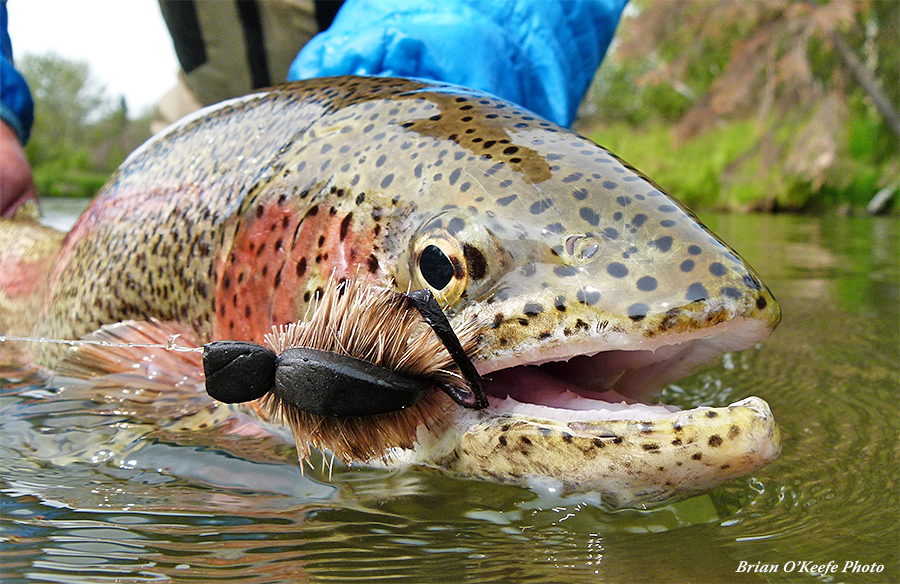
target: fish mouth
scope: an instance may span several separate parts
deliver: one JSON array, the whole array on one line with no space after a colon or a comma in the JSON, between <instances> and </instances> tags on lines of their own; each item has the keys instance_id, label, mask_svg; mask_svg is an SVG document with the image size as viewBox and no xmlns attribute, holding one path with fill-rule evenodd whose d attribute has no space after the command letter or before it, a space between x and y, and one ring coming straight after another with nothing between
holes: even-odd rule
<instances>
[{"instance_id":1,"label":"fish mouth","mask_svg":"<svg viewBox=\"0 0 900 584\"><path fill-rule=\"evenodd\" d=\"M750 348L768 337L772 329L760 320L739 317L706 329L660 336L655 338L599 337L524 350L516 355L478 362L477 366L483 377L491 408L499 413L558 421L653 420L668 417L682 410L674 405L654 404L665 385L682 378L726 353Z\"/></svg>"}]
</instances>

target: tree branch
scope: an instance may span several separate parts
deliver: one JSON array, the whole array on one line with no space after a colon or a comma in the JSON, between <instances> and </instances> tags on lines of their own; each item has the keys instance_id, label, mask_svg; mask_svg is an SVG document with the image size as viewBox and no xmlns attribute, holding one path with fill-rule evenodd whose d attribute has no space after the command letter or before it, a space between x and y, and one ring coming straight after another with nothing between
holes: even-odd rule
<instances>
[{"instance_id":1,"label":"tree branch","mask_svg":"<svg viewBox=\"0 0 900 584\"><path fill-rule=\"evenodd\" d=\"M842 36L838 31L834 31L832 37L838 52L857 81L871 98L880 114L894 131L900 136L900 116L894 106L882 90L876 79L866 70Z\"/></svg>"}]
</instances>

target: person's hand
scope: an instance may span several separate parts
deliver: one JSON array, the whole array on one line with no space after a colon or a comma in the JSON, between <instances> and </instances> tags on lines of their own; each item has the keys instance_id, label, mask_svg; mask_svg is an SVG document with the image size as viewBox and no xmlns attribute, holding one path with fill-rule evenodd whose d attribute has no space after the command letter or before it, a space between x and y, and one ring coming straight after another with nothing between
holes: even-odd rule
<instances>
[{"instance_id":1,"label":"person's hand","mask_svg":"<svg viewBox=\"0 0 900 584\"><path fill-rule=\"evenodd\" d=\"M7 218L12 216L15 211L20 205L29 200L37 200L37 194L33 178L32 171L23 149L13 129L4 123L0 121L0 216Z\"/></svg>"}]
</instances>

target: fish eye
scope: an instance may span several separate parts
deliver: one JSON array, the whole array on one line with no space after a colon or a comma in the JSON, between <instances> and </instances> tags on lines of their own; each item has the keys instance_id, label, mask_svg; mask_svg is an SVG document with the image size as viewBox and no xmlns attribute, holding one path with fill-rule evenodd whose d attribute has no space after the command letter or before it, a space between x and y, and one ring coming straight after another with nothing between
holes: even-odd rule
<instances>
[{"instance_id":1,"label":"fish eye","mask_svg":"<svg viewBox=\"0 0 900 584\"><path fill-rule=\"evenodd\" d=\"M462 245L458 239L442 228L433 228L418 236L413 248L412 281L412 289L430 288L440 303L445 306L452 305L461 297L466 288L468 276L466 263L463 254Z\"/></svg>"},{"instance_id":2,"label":"fish eye","mask_svg":"<svg viewBox=\"0 0 900 584\"><path fill-rule=\"evenodd\" d=\"M449 284L453 277L455 272L453 264L450 259L437 245L429 244L424 249L419 258L419 269L424 280L433 288L437 290L442 290Z\"/></svg>"}]
</instances>

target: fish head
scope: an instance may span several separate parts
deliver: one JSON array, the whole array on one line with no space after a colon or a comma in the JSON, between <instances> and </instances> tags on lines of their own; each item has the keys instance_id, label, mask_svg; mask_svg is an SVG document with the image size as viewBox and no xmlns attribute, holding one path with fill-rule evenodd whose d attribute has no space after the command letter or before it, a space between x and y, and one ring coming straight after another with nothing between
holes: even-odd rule
<instances>
[{"instance_id":1,"label":"fish head","mask_svg":"<svg viewBox=\"0 0 900 584\"><path fill-rule=\"evenodd\" d=\"M490 97L444 102L430 123L408 122L404 129L420 143L441 140L445 155L418 168L411 190L417 194L389 231L397 256L391 275L398 289L430 289L456 324L478 320L484 325L475 359L492 405L485 411L459 413L460 428L428 443L417 458L472 475L519 482L524 478L550 478L575 491L600 487L616 505L632 505L695 492L764 466L780 453L780 435L766 403L757 398L709 411L678 412L676 408L650 405L664 386L729 352L747 349L766 339L782 318L779 304L751 267L683 205L639 171L591 141ZM400 177L402 164L416 165L399 155L390 171ZM597 477L623 476L632 477L613 486ZM649 466L638 472L639 459Z\"/></svg>"},{"instance_id":2,"label":"fish head","mask_svg":"<svg viewBox=\"0 0 900 584\"><path fill-rule=\"evenodd\" d=\"M467 118L481 115L487 136L475 135L459 142L441 171L446 178L421 187L416 206L394 230L397 256L392 276L399 288L429 288L452 317L462 320L477 318L486 323L478 355L481 373L488 374L521 366L551 364L544 369L578 381L580 388L594 392L614 391L640 399L650 398L659 388L726 352L749 348L768 337L781 318L780 307L754 270L689 210L636 169L583 137L525 114L500 126L487 117L498 106L488 100L482 107L463 110ZM462 132L450 121L445 130L448 144ZM438 134L433 125L427 134Z\"/></svg>"}]
</instances>

